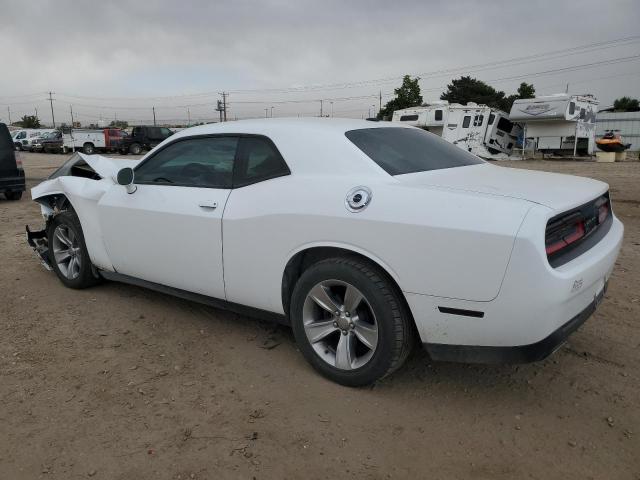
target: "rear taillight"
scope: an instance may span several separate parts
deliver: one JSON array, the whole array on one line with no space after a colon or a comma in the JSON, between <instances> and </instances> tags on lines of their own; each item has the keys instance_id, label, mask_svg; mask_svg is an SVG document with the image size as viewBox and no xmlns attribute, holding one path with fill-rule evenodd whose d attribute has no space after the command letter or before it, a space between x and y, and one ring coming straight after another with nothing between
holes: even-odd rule
<instances>
[{"instance_id":1,"label":"rear taillight","mask_svg":"<svg viewBox=\"0 0 640 480\"><path fill-rule=\"evenodd\" d=\"M23 164L20 152L15 151L16 168L22 169L23 168Z\"/></svg>"},{"instance_id":2,"label":"rear taillight","mask_svg":"<svg viewBox=\"0 0 640 480\"><path fill-rule=\"evenodd\" d=\"M584 222L581 221L572 225L568 225L550 238L547 238L546 249L547 255L551 255L576 242L585 236L585 229Z\"/></svg>"},{"instance_id":3,"label":"rear taillight","mask_svg":"<svg viewBox=\"0 0 640 480\"><path fill-rule=\"evenodd\" d=\"M559 259L564 257L564 253L572 250L578 244L598 230L600 226L608 222L611 216L611 209L608 191L607 193L588 203L553 218L547 223L545 239L545 248L547 256L552 266L561 264Z\"/></svg>"}]
</instances>

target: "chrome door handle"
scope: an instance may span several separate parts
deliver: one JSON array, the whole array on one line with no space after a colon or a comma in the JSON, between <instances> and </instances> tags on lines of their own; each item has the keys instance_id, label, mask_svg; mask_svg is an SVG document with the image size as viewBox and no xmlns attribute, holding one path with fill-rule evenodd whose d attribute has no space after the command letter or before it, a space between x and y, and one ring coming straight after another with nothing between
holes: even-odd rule
<instances>
[{"instance_id":1,"label":"chrome door handle","mask_svg":"<svg viewBox=\"0 0 640 480\"><path fill-rule=\"evenodd\" d=\"M217 202L200 201L198 205L202 208L209 209L213 210L217 208L218 205Z\"/></svg>"}]
</instances>

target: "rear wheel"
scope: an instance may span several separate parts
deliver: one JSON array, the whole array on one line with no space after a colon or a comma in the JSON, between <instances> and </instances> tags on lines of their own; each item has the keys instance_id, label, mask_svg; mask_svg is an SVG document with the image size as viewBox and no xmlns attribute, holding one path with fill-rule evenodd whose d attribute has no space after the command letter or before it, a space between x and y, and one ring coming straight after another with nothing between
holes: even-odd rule
<instances>
[{"instance_id":1,"label":"rear wheel","mask_svg":"<svg viewBox=\"0 0 640 480\"><path fill-rule=\"evenodd\" d=\"M138 155L142 153L142 147L141 145L137 143L133 143L129 148L129 152L135 155Z\"/></svg>"},{"instance_id":2,"label":"rear wheel","mask_svg":"<svg viewBox=\"0 0 640 480\"><path fill-rule=\"evenodd\" d=\"M360 386L369 384L392 373L404 363L413 344L413 326L399 291L385 273L371 263L354 258L340 257L321 261L308 268L301 276L294 289L291 306L291 316L294 335L302 353L314 368L329 379L346 386Z\"/></svg>"},{"instance_id":3,"label":"rear wheel","mask_svg":"<svg viewBox=\"0 0 640 480\"><path fill-rule=\"evenodd\" d=\"M55 216L48 227L48 234L49 256L54 270L58 277L67 287L79 289L86 288L98 283L99 279L94 275L91 263L86 247L80 223L74 212L66 211Z\"/></svg>"},{"instance_id":4,"label":"rear wheel","mask_svg":"<svg viewBox=\"0 0 640 480\"><path fill-rule=\"evenodd\" d=\"M83 153L89 155L91 155L95 153L95 148L93 144L88 142L83 145Z\"/></svg>"},{"instance_id":5,"label":"rear wheel","mask_svg":"<svg viewBox=\"0 0 640 480\"><path fill-rule=\"evenodd\" d=\"M12 200L10 201L19 200L22 198L22 191L12 191L8 190L4 192L4 194L7 200Z\"/></svg>"}]
</instances>

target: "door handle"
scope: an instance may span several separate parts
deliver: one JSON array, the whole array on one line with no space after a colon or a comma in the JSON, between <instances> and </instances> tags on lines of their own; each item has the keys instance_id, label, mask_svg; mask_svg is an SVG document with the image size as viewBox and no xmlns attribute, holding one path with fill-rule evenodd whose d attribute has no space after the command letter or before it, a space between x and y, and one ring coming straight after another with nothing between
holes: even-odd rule
<instances>
[{"instance_id":1,"label":"door handle","mask_svg":"<svg viewBox=\"0 0 640 480\"><path fill-rule=\"evenodd\" d=\"M213 210L217 208L218 204L217 202L203 201L199 202L198 206L205 209L209 209Z\"/></svg>"}]
</instances>

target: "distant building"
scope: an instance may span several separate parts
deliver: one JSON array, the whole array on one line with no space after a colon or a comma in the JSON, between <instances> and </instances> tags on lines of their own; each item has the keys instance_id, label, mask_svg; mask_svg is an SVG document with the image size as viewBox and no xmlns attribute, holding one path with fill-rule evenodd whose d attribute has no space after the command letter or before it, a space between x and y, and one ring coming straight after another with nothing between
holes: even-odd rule
<instances>
[{"instance_id":1,"label":"distant building","mask_svg":"<svg viewBox=\"0 0 640 480\"><path fill-rule=\"evenodd\" d=\"M617 131L623 137L624 143L631 143L630 151L640 151L640 112L622 112L605 111L598 113L596 120L596 135L599 137L609 130Z\"/></svg>"}]
</instances>

